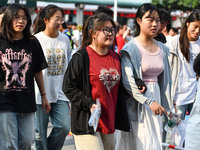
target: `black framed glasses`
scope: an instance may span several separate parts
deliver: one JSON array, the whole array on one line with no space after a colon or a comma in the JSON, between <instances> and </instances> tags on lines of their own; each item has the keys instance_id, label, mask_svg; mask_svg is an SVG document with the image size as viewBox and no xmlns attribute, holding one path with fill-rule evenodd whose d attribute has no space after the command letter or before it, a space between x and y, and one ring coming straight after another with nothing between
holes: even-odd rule
<instances>
[{"instance_id":1,"label":"black framed glasses","mask_svg":"<svg viewBox=\"0 0 200 150\"><path fill-rule=\"evenodd\" d=\"M104 35L109 36L111 32L112 35L115 35L116 31L115 28L104 28L99 30L103 31Z\"/></svg>"}]
</instances>

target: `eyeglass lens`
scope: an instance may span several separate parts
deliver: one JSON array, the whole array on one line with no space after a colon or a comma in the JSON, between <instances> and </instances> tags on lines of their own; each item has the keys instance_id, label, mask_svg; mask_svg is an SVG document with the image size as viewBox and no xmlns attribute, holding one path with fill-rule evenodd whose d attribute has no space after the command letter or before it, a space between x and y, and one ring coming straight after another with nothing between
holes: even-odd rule
<instances>
[{"instance_id":1,"label":"eyeglass lens","mask_svg":"<svg viewBox=\"0 0 200 150\"><path fill-rule=\"evenodd\" d=\"M102 29L104 34L107 35L111 34L109 33L115 34L115 28L106 28Z\"/></svg>"}]
</instances>

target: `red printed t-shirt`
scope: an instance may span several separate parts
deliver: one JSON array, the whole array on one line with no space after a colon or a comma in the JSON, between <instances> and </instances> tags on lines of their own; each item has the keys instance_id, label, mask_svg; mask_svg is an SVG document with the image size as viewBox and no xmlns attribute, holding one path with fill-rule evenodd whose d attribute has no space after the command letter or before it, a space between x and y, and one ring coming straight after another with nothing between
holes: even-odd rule
<instances>
[{"instance_id":1,"label":"red printed t-shirt","mask_svg":"<svg viewBox=\"0 0 200 150\"><path fill-rule=\"evenodd\" d=\"M119 83L121 75L121 68L119 58L116 53L110 50L108 52L106 55L100 55L94 51L89 45L86 49L88 53L90 63L89 72L92 96L94 101L98 98L100 99L101 107L101 115L99 120L99 124L97 130L98 131L104 134L107 134L114 133L115 129L115 116L117 99Z\"/></svg>"}]
</instances>

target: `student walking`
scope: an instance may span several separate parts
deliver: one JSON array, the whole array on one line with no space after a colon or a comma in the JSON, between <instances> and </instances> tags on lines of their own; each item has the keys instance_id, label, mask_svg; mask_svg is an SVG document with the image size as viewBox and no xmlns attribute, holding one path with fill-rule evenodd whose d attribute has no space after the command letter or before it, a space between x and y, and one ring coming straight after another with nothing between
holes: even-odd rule
<instances>
[{"instance_id":1,"label":"student walking","mask_svg":"<svg viewBox=\"0 0 200 150\"><path fill-rule=\"evenodd\" d=\"M193 69L193 64L196 57L200 52L200 41L199 37L200 33L200 12L199 10L195 10L189 15L184 24L181 30L180 35L177 35L171 38L171 40L166 44L170 49L170 55L169 59L172 72L172 82L173 80L172 89L172 97L177 109L182 111L181 119L184 120L185 118L186 112L190 113L195 99L196 91L197 84L196 75Z\"/></svg>"},{"instance_id":2,"label":"student walking","mask_svg":"<svg viewBox=\"0 0 200 150\"><path fill-rule=\"evenodd\" d=\"M171 78L170 69L168 61L168 54L169 56L168 48L160 42L153 39L159 27L160 23L160 18L158 10L155 6L151 4L145 3L139 7L137 12L135 21L136 25L136 37L134 38L124 46L120 52L121 56L122 77L122 81L126 91L132 96L126 100L127 105L127 109L129 117L131 130L130 134L126 134L127 139L126 141L126 145L122 145L128 150L130 149L139 150L162 150L162 126L163 124L161 115L167 111L164 109L170 109L172 104L171 97L170 92L171 94L170 86L171 88ZM142 79L145 83L147 87L147 91L144 93L139 92L135 82L136 77ZM123 148L119 146L118 149L125 149ZM126 139L121 138L122 141Z\"/></svg>"},{"instance_id":3,"label":"student walking","mask_svg":"<svg viewBox=\"0 0 200 150\"><path fill-rule=\"evenodd\" d=\"M51 110L49 113L45 113L42 108L41 101L41 96L37 91L37 98L36 127L36 150L61 150L63 146L65 139L69 132L70 128L70 121L68 101L69 101L65 95L62 90L62 85L63 81L64 73L68 65L68 60L71 47L69 39L63 34L59 32L59 28L63 22L63 14L62 10L58 7L54 5L47 5L39 14L38 21L35 22L35 36L39 41L42 47L46 59L48 64L48 68L43 71L46 93L45 93L51 106ZM47 132L49 117L51 118L51 122L53 126L53 128L49 136L47 138Z\"/></svg>"},{"instance_id":4,"label":"student walking","mask_svg":"<svg viewBox=\"0 0 200 150\"><path fill-rule=\"evenodd\" d=\"M189 15L184 24L181 30L180 34L177 35L171 38L166 44L170 49L170 57L169 57L172 75L172 96L173 104L174 104L177 111L180 110L182 111L181 118L182 120L186 120L185 119L186 112L190 113L191 112L196 95L197 85L196 75L193 69L193 64L196 57L200 52L200 41L199 37L200 33L200 12L199 10L195 10ZM166 139L166 143L174 144L173 143L172 139L173 133L169 132L168 131Z\"/></svg>"},{"instance_id":5,"label":"student walking","mask_svg":"<svg viewBox=\"0 0 200 150\"><path fill-rule=\"evenodd\" d=\"M47 65L41 46L37 39L30 34L31 19L27 9L23 6L18 4L10 4L7 8L4 14L1 25L0 47L0 150L6 150L10 149L15 150L30 150L31 146L35 139L34 116L36 109L35 97L34 84L34 77L36 81L39 88L39 93L41 96L41 106L45 114L50 111L50 106L46 96L44 87L42 69L46 69Z\"/></svg>"},{"instance_id":6,"label":"student walking","mask_svg":"<svg viewBox=\"0 0 200 150\"><path fill-rule=\"evenodd\" d=\"M80 50L76 52L73 56L66 72L63 84L63 90L64 92L71 102L72 106L71 115L71 129L74 137L76 148L78 150L114 150L115 117L118 91L121 75L121 68L119 59L118 55L114 52L108 49L108 48L113 42L115 34L115 25L111 17L110 17L105 14L102 13L89 17L86 21L83 26L83 39L82 44ZM90 117L93 109L97 107L94 101L98 98L100 99L101 107L101 114L99 122L96 133L94 133L93 127L89 126L88 123Z\"/></svg>"}]
</instances>

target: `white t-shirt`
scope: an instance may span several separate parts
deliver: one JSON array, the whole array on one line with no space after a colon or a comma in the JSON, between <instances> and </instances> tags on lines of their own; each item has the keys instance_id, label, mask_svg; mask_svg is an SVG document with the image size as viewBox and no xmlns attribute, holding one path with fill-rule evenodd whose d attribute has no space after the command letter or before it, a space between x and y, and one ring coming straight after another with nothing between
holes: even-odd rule
<instances>
[{"instance_id":1,"label":"white t-shirt","mask_svg":"<svg viewBox=\"0 0 200 150\"><path fill-rule=\"evenodd\" d=\"M166 38L167 43L172 37L171 35L167 35Z\"/></svg>"},{"instance_id":2,"label":"white t-shirt","mask_svg":"<svg viewBox=\"0 0 200 150\"><path fill-rule=\"evenodd\" d=\"M179 77L177 90L175 95L174 100L175 100L177 105L185 105L194 102L194 100L196 92L197 85L196 74L193 69L193 64L196 57L200 52L200 39L196 40L198 41L191 41L189 42L190 58L190 62L188 63L180 51L179 52L179 56L181 61L180 66L180 72Z\"/></svg>"},{"instance_id":3,"label":"white t-shirt","mask_svg":"<svg viewBox=\"0 0 200 150\"><path fill-rule=\"evenodd\" d=\"M67 67L68 65L68 60L71 48L71 45L69 40L68 37L63 34L59 32L59 36L55 38L51 38L47 36L42 32L38 32L35 36L39 41L42 47L46 60L48 64L48 68L43 70L44 83L45 87L46 95L49 102L49 103L53 103L57 102L57 100L69 101L63 92L62 89L63 78ZM36 88L36 102L37 104L41 104L41 98L39 90L37 86L35 86Z\"/></svg>"}]
</instances>

